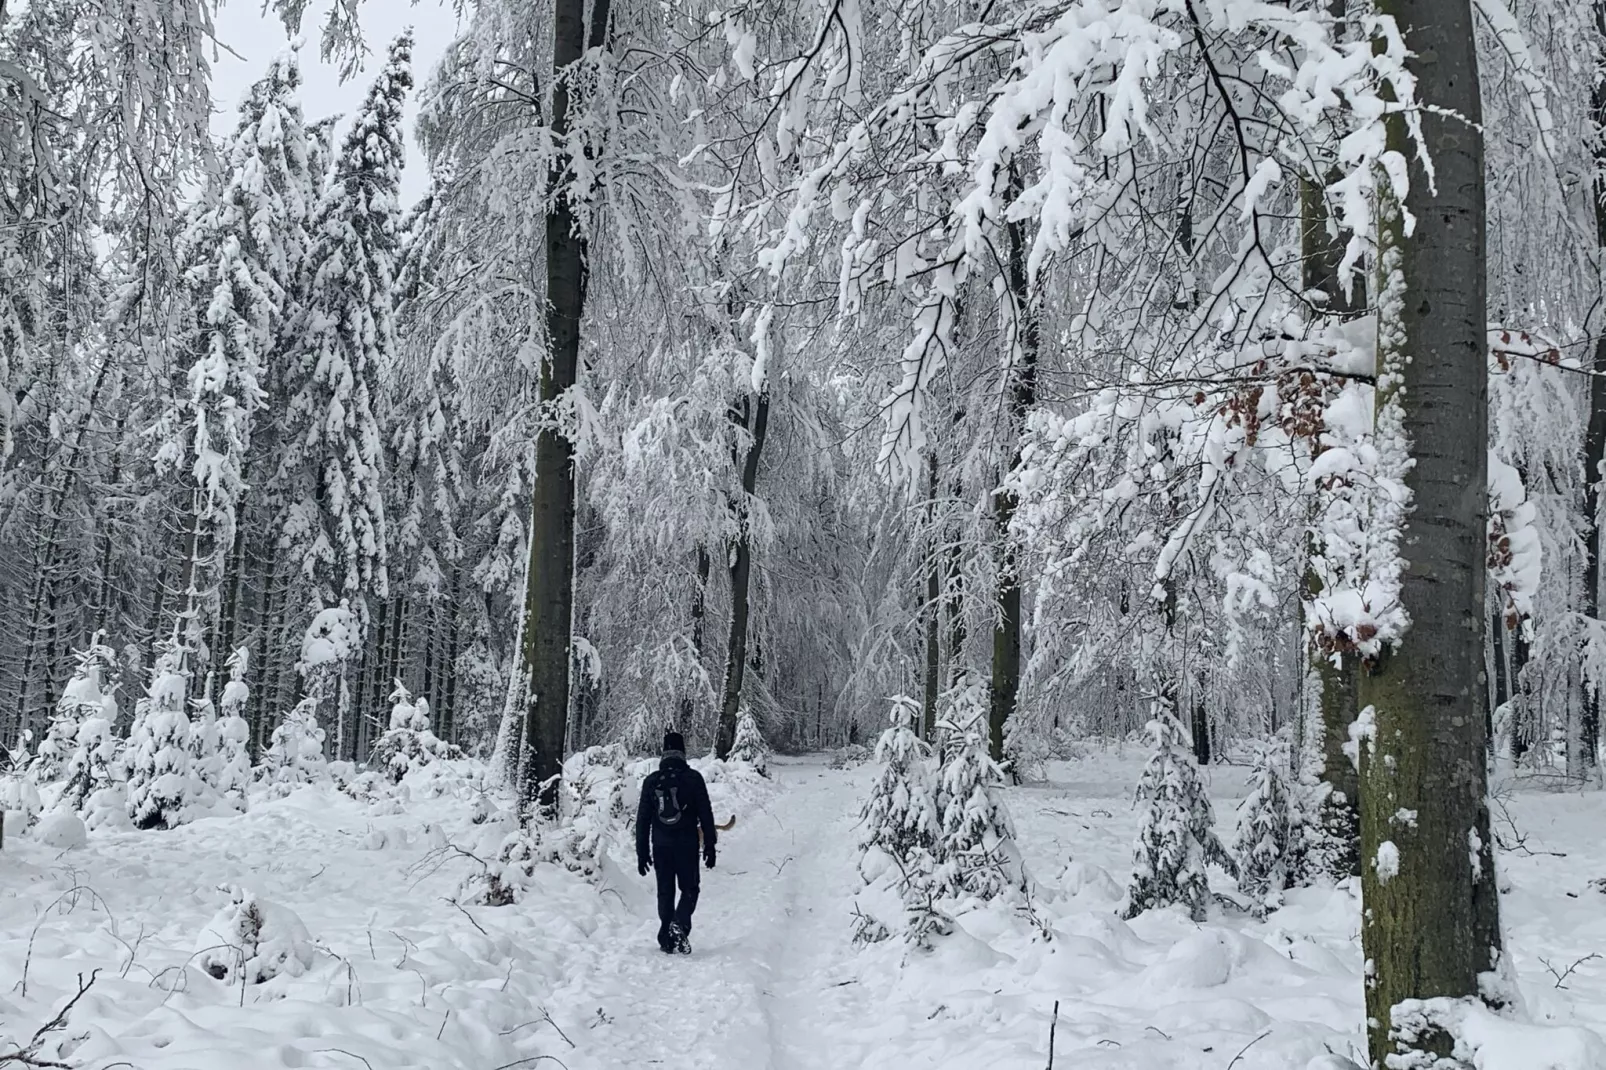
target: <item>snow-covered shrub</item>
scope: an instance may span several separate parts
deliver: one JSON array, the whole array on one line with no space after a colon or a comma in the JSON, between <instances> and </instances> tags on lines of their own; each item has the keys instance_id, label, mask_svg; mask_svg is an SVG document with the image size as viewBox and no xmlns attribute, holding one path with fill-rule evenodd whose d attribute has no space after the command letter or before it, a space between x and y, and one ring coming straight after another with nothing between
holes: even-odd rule
<instances>
[{"instance_id":1,"label":"snow-covered shrub","mask_svg":"<svg viewBox=\"0 0 1606 1070\"><path fill-rule=\"evenodd\" d=\"M832 770L844 770L862 765L872 760L874 756L872 751L861 744L854 743L834 751L828 765Z\"/></svg>"},{"instance_id":2,"label":"snow-covered shrub","mask_svg":"<svg viewBox=\"0 0 1606 1070\"><path fill-rule=\"evenodd\" d=\"M31 733L24 731L16 747L5 752L0 758L0 821L5 821L4 832L7 836L21 833L32 826L42 811L43 805L32 770L33 766L28 750Z\"/></svg>"},{"instance_id":3,"label":"snow-covered shrub","mask_svg":"<svg viewBox=\"0 0 1606 1070\"><path fill-rule=\"evenodd\" d=\"M534 871L540 865L556 865L594 881L604 874L610 846L626 827L633 812L627 792L636 779L630 775L628 754L622 744L590 747L567 758L561 780L556 820L513 829L502 840L481 871L470 876L459 886L458 899L493 906L515 903L532 882ZM476 802L475 823L484 825L494 814L481 782Z\"/></svg>"},{"instance_id":4,"label":"snow-covered shrub","mask_svg":"<svg viewBox=\"0 0 1606 1070\"><path fill-rule=\"evenodd\" d=\"M374 745L372 764L386 773L392 783L399 783L412 769L424 767L439 759L453 759L461 757L461 751L456 747L439 739L431 730L430 713L427 700L421 698L414 702L409 692L398 679L390 696L393 705L388 729Z\"/></svg>"},{"instance_id":5,"label":"snow-covered shrub","mask_svg":"<svg viewBox=\"0 0 1606 1070\"><path fill-rule=\"evenodd\" d=\"M220 888L230 899L229 904L216 914L198 936L194 960L196 964L215 979L232 984L260 984L282 974L297 978L314 964L316 947L302 920L290 909L262 900L238 886L225 885Z\"/></svg>"},{"instance_id":6,"label":"snow-covered shrub","mask_svg":"<svg viewBox=\"0 0 1606 1070\"><path fill-rule=\"evenodd\" d=\"M1232 851L1238 865L1240 890L1250 897L1259 915L1279 906L1282 892L1288 887L1289 868L1294 846L1295 825L1292 820L1289 791L1281 771L1282 749L1269 743L1261 748L1248 784L1249 793L1239 808L1240 816Z\"/></svg>"},{"instance_id":7,"label":"snow-covered shrub","mask_svg":"<svg viewBox=\"0 0 1606 1070\"><path fill-rule=\"evenodd\" d=\"M297 704L274 730L258 771L258 779L269 785L276 795L283 796L298 785L325 782L329 779L328 764L323 754L324 731L317 723L317 698L309 696Z\"/></svg>"},{"instance_id":8,"label":"snow-covered shrub","mask_svg":"<svg viewBox=\"0 0 1606 1070\"><path fill-rule=\"evenodd\" d=\"M1134 849L1134 871L1122 910L1123 917L1131 918L1149 909L1176 904L1186 905L1194 919L1203 921L1210 898L1207 867L1212 862L1233 873L1236 865L1215 834L1212 808L1199 776L1191 748L1191 738L1173 716L1167 703L1160 699L1148 727L1155 748L1140 780L1135 801L1148 804Z\"/></svg>"},{"instance_id":9,"label":"snow-covered shrub","mask_svg":"<svg viewBox=\"0 0 1606 1070\"><path fill-rule=\"evenodd\" d=\"M184 709L187 684L181 665L181 651L171 646L158 655L147 694L138 701L126 753L128 815L136 829L172 828L187 821L195 808L207 806L208 787L195 775L191 750L193 727Z\"/></svg>"},{"instance_id":10,"label":"snow-covered shrub","mask_svg":"<svg viewBox=\"0 0 1606 1070\"><path fill-rule=\"evenodd\" d=\"M320 714L338 726L344 726L351 698L346 672L349 662L356 656L360 630L355 615L343 600L340 606L322 609L315 616L303 638L300 658L296 666L303 680L303 704L312 701L314 715Z\"/></svg>"},{"instance_id":11,"label":"snow-covered shrub","mask_svg":"<svg viewBox=\"0 0 1606 1070\"><path fill-rule=\"evenodd\" d=\"M1010 889L1025 890L1027 881L1022 855L1015 842L1013 824L1002 798L1003 770L990 756L983 730L985 721L979 716L962 727L953 725L947 736L956 743L946 752L936 793L941 812L941 832L937 852L940 862L938 879L946 894L992 899Z\"/></svg>"},{"instance_id":12,"label":"snow-covered shrub","mask_svg":"<svg viewBox=\"0 0 1606 1070\"><path fill-rule=\"evenodd\" d=\"M110 724L115 723L118 712L113 690L118 669L116 652L102 643L103 632L97 631L87 648L75 652L76 662L74 672L57 703L51 722L33 760L33 774L38 783L49 783L65 777L76 749L79 726L92 717L103 717Z\"/></svg>"},{"instance_id":13,"label":"snow-covered shrub","mask_svg":"<svg viewBox=\"0 0 1606 1070\"><path fill-rule=\"evenodd\" d=\"M750 766L761 776L767 776L767 762L769 749L750 710L743 709L737 723L734 742L727 760L733 762L741 762Z\"/></svg>"},{"instance_id":14,"label":"snow-covered shrub","mask_svg":"<svg viewBox=\"0 0 1606 1070\"><path fill-rule=\"evenodd\" d=\"M621 745L591 747L571 757L565 764L558 826L542 830L541 857L587 877L600 873L602 856L618 831L624 828L631 813L627 798L626 751Z\"/></svg>"}]
</instances>

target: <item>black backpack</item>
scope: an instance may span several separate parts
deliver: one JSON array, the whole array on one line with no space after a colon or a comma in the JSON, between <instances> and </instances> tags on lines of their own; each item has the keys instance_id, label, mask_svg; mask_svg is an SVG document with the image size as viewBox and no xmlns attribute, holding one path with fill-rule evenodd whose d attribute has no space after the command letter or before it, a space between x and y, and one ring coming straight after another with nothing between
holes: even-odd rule
<instances>
[{"instance_id":1,"label":"black backpack","mask_svg":"<svg viewBox=\"0 0 1606 1070\"><path fill-rule=\"evenodd\" d=\"M678 770L670 769L661 771L655 786L656 809L654 819L658 825L671 829L677 828L688 815L689 801L684 798L687 793L688 785Z\"/></svg>"}]
</instances>

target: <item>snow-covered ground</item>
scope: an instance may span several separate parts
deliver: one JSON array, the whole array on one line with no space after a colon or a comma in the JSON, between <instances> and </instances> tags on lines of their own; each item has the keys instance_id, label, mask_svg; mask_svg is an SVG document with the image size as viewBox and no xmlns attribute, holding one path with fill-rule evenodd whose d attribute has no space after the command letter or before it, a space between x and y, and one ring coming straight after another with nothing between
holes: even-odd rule
<instances>
[{"instance_id":1,"label":"snow-covered ground","mask_svg":"<svg viewBox=\"0 0 1606 1070\"><path fill-rule=\"evenodd\" d=\"M739 815L705 881L690 958L663 955L654 947L651 878L637 878L624 843L601 888L549 867L517 906L457 906L453 900L488 832L470 822L474 801L466 779L410 778L410 799L364 802L330 790L303 789L282 800L259 799L246 816L204 820L171 832L93 832L87 845L63 851L26 836L0 852L0 1054L28 1041L93 978L61 1028L43 1035L36 1057L95 1070L272 1070L307 1067L511 1070L515 1067L829 1070L864 1067L1044 1070L1053 1030L1056 1065L1085 1070L1300 1070L1329 1053L1357 1055L1362 1043L1358 903L1349 889L1299 891L1265 922L1224 914L1201 926L1166 911L1123 922L1116 915L1138 819L1129 802L1144 753L1111 751L1050 767L1048 782L1007 792L1029 866L1039 885L1031 913L973 913L930 953L895 939L859 950L849 942L859 809L875 767L833 771L814 758L773 763L774 785L735 780L711 784L716 811ZM1606 1031L1606 957L1606 899L1590 882L1606 874L1606 794L1520 790L1511 796L1503 865L1505 926L1531 1018ZM217 961L226 884L254 893L289 968L259 985L214 979L202 966ZM1208 772L1222 830L1229 830L1247 770L1218 766Z\"/></svg>"}]
</instances>

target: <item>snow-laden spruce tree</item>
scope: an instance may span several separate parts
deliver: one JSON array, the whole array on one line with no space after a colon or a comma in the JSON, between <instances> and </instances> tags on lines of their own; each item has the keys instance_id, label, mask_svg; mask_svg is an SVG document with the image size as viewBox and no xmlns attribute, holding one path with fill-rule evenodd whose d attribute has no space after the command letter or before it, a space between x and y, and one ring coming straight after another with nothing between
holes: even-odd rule
<instances>
[{"instance_id":1,"label":"snow-laden spruce tree","mask_svg":"<svg viewBox=\"0 0 1606 1070\"><path fill-rule=\"evenodd\" d=\"M225 802L242 811L247 808L248 790L253 774L250 752L250 728L244 714L249 697L249 688L245 680L250 657L247 648L240 647L230 655L226 664L230 677L223 690L220 701L220 715L216 723L218 772L216 789Z\"/></svg>"},{"instance_id":2,"label":"snow-laden spruce tree","mask_svg":"<svg viewBox=\"0 0 1606 1070\"><path fill-rule=\"evenodd\" d=\"M383 497L383 441L375 414L380 378L389 368L396 352L393 284L401 210L398 194L404 155L401 108L412 81L410 70L411 34L397 37L334 159L334 173L315 212L306 278L307 287L297 332L299 345L287 374L291 387L283 420L284 450L277 479L288 502L282 535L308 588L303 591L310 614L347 600L361 631L369 620L369 598L387 595L387 533ZM348 710L341 710L336 747L343 747Z\"/></svg>"},{"instance_id":3,"label":"snow-laden spruce tree","mask_svg":"<svg viewBox=\"0 0 1606 1070\"><path fill-rule=\"evenodd\" d=\"M91 718L101 717L114 724L117 716L117 707L113 692L119 668L115 652L103 643L104 631L96 631L87 647L74 653L76 662L73 675L63 690L44 738L40 743L33 758L31 770L36 781L44 785L67 776L76 752L80 727Z\"/></svg>"},{"instance_id":4,"label":"snow-laden spruce tree","mask_svg":"<svg viewBox=\"0 0 1606 1070\"><path fill-rule=\"evenodd\" d=\"M420 698L415 701L408 690L397 680L390 696L392 707L388 729L373 746L372 766L384 771L393 783L399 783L411 770L423 767L438 759L458 757L460 753L456 747L438 738L432 731L429 705L426 699Z\"/></svg>"},{"instance_id":5,"label":"snow-laden spruce tree","mask_svg":"<svg viewBox=\"0 0 1606 1070\"><path fill-rule=\"evenodd\" d=\"M881 735L874 753L882 768L860 814L865 833L860 848L868 853L879 851L898 863L907 863L922 852L934 852L941 830L931 758L931 749L914 731L913 725L919 706L905 695L893 699L892 723ZM876 875L865 872L866 860L861 860L861 872L870 880Z\"/></svg>"},{"instance_id":6,"label":"snow-laden spruce tree","mask_svg":"<svg viewBox=\"0 0 1606 1070\"><path fill-rule=\"evenodd\" d=\"M767 762L769 750L750 709L744 708L737 722L735 739L728 760L747 763L761 776L767 776Z\"/></svg>"},{"instance_id":7,"label":"snow-laden spruce tree","mask_svg":"<svg viewBox=\"0 0 1606 1070\"><path fill-rule=\"evenodd\" d=\"M1121 912L1128 919L1150 909L1176 904L1185 905L1196 922L1204 920L1210 897L1207 866L1212 862L1235 874L1236 865L1214 832L1214 814L1193 756L1190 736L1173 715L1169 702L1162 698L1155 701L1153 718L1148 726L1155 750L1142 773L1135 800L1147 805L1134 850L1134 871Z\"/></svg>"},{"instance_id":8,"label":"snow-laden spruce tree","mask_svg":"<svg viewBox=\"0 0 1606 1070\"><path fill-rule=\"evenodd\" d=\"M1025 890L1028 884L1023 859L1014 838L1014 828L1001 792L1005 779L1000 765L990 757L985 720L976 716L966 724L949 726L946 735L953 745L945 752L936 793L941 812L941 830L937 853L941 861L937 877L948 895L992 899L1010 889Z\"/></svg>"},{"instance_id":9,"label":"snow-laden spruce tree","mask_svg":"<svg viewBox=\"0 0 1606 1070\"><path fill-rule=\"evenodd\" d=\"M139 829L173 828L186 821L192 808L206 803L206 787L194 773L191 746L193 727L185 709L188 683L183 664L183 650L179 641L169 640L156 658L146 695L138 700L126 750L127 778L127 810L130 821Z\"/></svg>"},{"instance_id":10,"label":"snow-laden spruce tree","mask_svg":"<svg viewBox=\"0 0 1606 1070\"><path fill-rule=\"evenodd\" d=\"M17 812L22 815L20 828L7 827L10 832L24 831L35 823L44 808L37 783L32 774L33 758L29 751L32 733L25 729L14 747L0 748L0 821L4 821L6 812Z\"/></svg>"},{"instance_id":11,"label":"snow-laden spruce tree","mask_svg":"<svg viewBox=\"0 0 1606 1070\"><path fill-rule=\"evenodd\" d=\"M1279 905L1282 892L1288 887L1294 844L1294 825L1288 786L1282 771L1285 753L1281 747L1269 743L1260 748L1249 782L1249 794L1240 806L1240 817L1232 849L1238 868L1240 890L1251 899L1258 914L1263 914Z\"/></svg>"},{"instance_id":12,"label":"snow-laden spruce tree","mask_svg":"<svg viewBox=\"0 0 1606 1070\"><path fill-rule=\"evenodd\" d=\"M189 653L185 663L196 673L210 666L204 641L217 615L225 561L234 545L237 520L246 487L246 468L253 416L268 398L263 386L294 305L308 247L307 140L296 94L300 79L294 46L272 62L241 103L239 123L225 146L217 184L205 191L177 244L184 285L197 316L184 387L156 424L158 475L175 474L188 496L185 579L177 637Z\"/></svg>"},{"instance_id":13,"label":"snow-laden spruce tree","mask_svg":"<svg viewBox=\"0 0 1606 1070\"><path fill-rule=\"evenodd\" d=\"M327 761L324 754L325 731L318 725L318 707L316 699L307 696L299 702L273 731L269 745L264 751L257 775L277 796L285 795L299 785L326 782L329 777Z\"/></svg>"},{"instance_id":14,"label":"snow-laden spruce tree","mask_svg":"<svg viewBox=\"0 0 1606 1070\"><path fill-rule=\"evenodd\" d=\"M892 902L901 903L905 933L912 941L924 944L931 936L948 930L948 920L936 903L941 891L936 878L941 822L936 789L937 770L930 746L919 738L914 729L921 709L916 701L906 696L894 697L889 726L881 735L874 754L882 769L860 813L863 830L859 871L868 888L887 887L897 896ZM861 909L855 914L854 939L859 942L873 942L891 935L891 918Z\"/></svg>"},{"instance_id":15,"label":"snow-laden spruce tree","mask_svg":"<svg viewBox=\"0 0 1606 1070\"><path fill-rule=\"evenodd\" d=\"M83 813L90 829L107 822L91 819L91 813L111 818L113 824L126 820L126 799L122 769L126 742L114 731L115 709L105 712L86 718L77 729L74 750L65 766L65 782L56 805Z\"/></svg>"}]
</instances>

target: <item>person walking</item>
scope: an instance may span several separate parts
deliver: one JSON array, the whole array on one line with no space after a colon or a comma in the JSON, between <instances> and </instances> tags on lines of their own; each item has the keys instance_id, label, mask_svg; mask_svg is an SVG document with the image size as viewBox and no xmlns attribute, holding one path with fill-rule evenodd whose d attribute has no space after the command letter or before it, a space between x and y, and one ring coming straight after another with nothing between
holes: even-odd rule
<instances>
[{"instance_id":1,"label":"person walking","mask_svg":"<svg viewBox=\"0 0 1606 1070\"><path fill-rule=\"evenodd\" d=\"M678 732L668 732L664 738L660 767L643 781L636 826L638 873L644 877L650 867L656 872L659 921L658 944L665 953L690 954L689 934L700 891L699 843L703 862L710 869L715 867L717 830L705 781L686 761L684 739Z\"/></svg>"}]
</instances>

